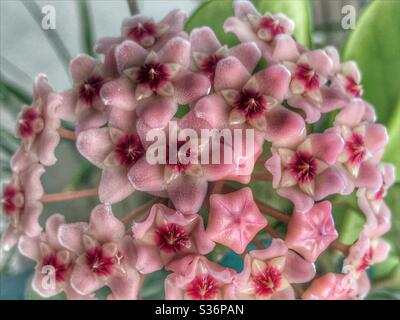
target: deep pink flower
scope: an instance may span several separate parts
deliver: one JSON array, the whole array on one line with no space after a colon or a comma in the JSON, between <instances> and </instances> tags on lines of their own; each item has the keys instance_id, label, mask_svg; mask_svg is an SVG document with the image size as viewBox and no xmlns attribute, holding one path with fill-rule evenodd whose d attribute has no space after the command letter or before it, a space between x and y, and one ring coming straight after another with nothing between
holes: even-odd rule
<instances>
[{"instance_id":1,"label":"deep pink flower","mask_svg":"<svg viewBox=\"0 0 400 320\"><path fill-rule=\"evenodd\" d=\"M65 224L65 217L59 214L55 214L47 218L45 232L33 238L22 236L19 241L18 248L21 253L31 259L36 261L35 273L32 282L32 286L33 290L43 297L51 297L63 291L66 293L68 299L93 299L94 295L83 296L74 291L70 285L70 276L76 257L76 255L62 246L58 240L57 235L60 225ZM46 273L45 268L50 268L55 274ZM45 276L54 277L51 281L46 282Z\"/></svg>"},{"instance_id":2,"label":"deep pink flower","mask_svg":"<svg viewBox=\"0 0 400 320\"><path fill-rule=\"evenodd\" d=\"M62 102L62 97L53 91L49 85L46 75L40 74L35 79L33 91L33 100L31 106L24 107L20 114L17 127L17 135L22 141L21 146L16 152L11 160L11 168L15 171L20 171L28 168L31 164L39 162L45 166L52 166L57 160L55 156L55 149L60 141L60 137L57 130L60 126L60 122L58 110Z\"/></svg>"},{"instance_id":3,"label":"deep pink flower","mask_svg":"<svg viewBox=\"0 0 400 320\"><path fill-rule=\"evenodd\" d=\"M132 233L137 253L137 260L136 267L139 272L144 273L150 273L158 270L173 260L181 258L186 255L191 254L208 254L214 247L214 243L209 239L205 233L202 217L196 214L183 214L167 207L161 204L156 204L151 209L149 213L142 222L134 222L132 226Z\"/></svg>"},{"instance_id":4,"label":"deep pink flower","mask_svg":"<svg viewBox=\"0 0 400 320\"><path fill-rule=\"evenodd\" d=\"M242 272L238 274L235 280L235 294L237 299L267 299L288 300L295 298L293 289L290 283L302 283L310 281L315 276L315 268L314 264L304 260L298 255L287 248L283 240L279 239L273 239L271 244L267 249L250 251L244 258L244 267Z\"/></svg>"},{"instance_id":5,"label":"deep pink flower","mask_svg":"<svg viewBox=\"0 0 400 320\"><path fill-rule=\"evenodd\" d=\"M45 170L43 166L39 164L33 164L23 171L18 173L14 173L9 184L5 185L3 189L3 198L2 196L3 212L10 221L8 228L3 233L1 241L1 247L6 250L10 250L16 243L21 235L26 235L30 237L34 237L39 235L42 229L39 223L39 217L43 211L43 206L40 200L43 196L44 192L40 179Z\"/></svg>"},{"instance_id":6,"label":"deep pink flower","mask_svg":"<svg viewBox=\"0 0 400 320\"><path fill-rule=\"evenodd\" d=\"M109 115L108 127L96 128L91 129L81 132L77 138L77 148L81 154L95 165L103 169L99 187L99 197L101 202L108 203L113 203L118 202L129 196L134 190L128 179L127 175L130 168L141 158L145 156L145 149L135 129L136 123L136 117L134 111L128 111L116 108L111 108Z\"/></svg>"},{"instance_id":7,"label":"deep pink flower","mask_svg":"<svg viewBox=\"0 0 400 320\"><path fill-rule=\"evenodd\" d=\"M243 253L247 246L259 231L267 225L267 221L258 208L254 201L252 193L250 188L243 188L243 189L227 194L222 195L216 194L211 195L210 200L210 208L206 234L210 239L227 247L239 254Z\"/></svg>"},{"instance_id":8,"label":"deep pink flower","mask_svg":"<svg viewBox=\"0 0 400 320\"><path fill-rule=\"evenodd\" d=\"M232 282L235 271L231 269L223 267L215 263L208 260L203 256L189 256L185 259L181 259L180 264L182 265L180 269L186 271L183 273L178 273L176 272L168 275L165 281L165 298L168 300L207 300L228 299L232 299Z\"/></svg>"},{"instance_id":9,"label":"deep pink flower","mask_svg":"<svg viewBox=\"0 0 400 320\"><path fill-rule=\"evenodd\" d=\"M147 49L158 50L169 40L174 37L178 36L186 39L188 37L187 33L183 30L187 17L186 13L181 10L173 10L164 17L164 19L157 23L151 18L138 14L125 19L122 23L120 37L105 37L98 40L95 47L96 52L105 54L113 47L128 39L137 43L141 46Z\"/></svg>"},{"instance_id":10,"label":"deep pink flower","mask_svg":"<svg viewBox=\"0 0 400 320\"><path fill-rule=\"evenodd\" d=\"M134 266L136 262L135 249L131 237L125 235L125 228L122 222L117 219L113 214L110 206L100 205L93 209L90 218L89 224L85 223L79 223L65 224L61 225L58 231L58 240L61 245L77 255L78 257L71 273L70 280L72 288L81 295L87 295L92 293L106 285L111 288L112 294L107 298L112 299L137 299L140 285L140 277Z\"/></svg>"},{"instance_id":11,"label":"deep pink flower","mask_svg":"<svg viewBox=\"0 0 400 320\"><path fill-rule=\"evenodd\" d=\"M100 127L107 122L107 116L105 106L100 98L100 90L109 80L115 77L115 63L113 55L109 54L103 63L87 55L81 54L73 59L70 63L70 70L73 82L73 88L62 93L63 103L60 108L60 114L61 118L67 121L75 122L76 126L75 131L78 133L87 129Z\"/></svg>"},{"instance_id":12,"label":"deep pink flower","mask_svg":"<svg viewBox=\"0 0 400 320\"><path fill-rule=\"evenodd\" d=\"M367 220L366 223L372 231L374 236L380 237L390 230L391 224L391 213L389 208L384 201L387 191L395 181L395 168L393 165L385 163L378 166L382 176L382 185L377 189L359 188L357 192L358 204L365 215Z\"/></svg>"},{"instance_id":13,"label":"deep pink flower","mask_svg":"<svg viewBox=\"0 0 400 320\"><path fill-rule=\"evenodd\" d=\"M342 173L334 165L343 149L343 142L339 135L333 132L310 134L305 140L296 147L292 149L284 148L272 148L272 157L267 160L265 164L266 169L273 175L273 187L277 189L278 194L287 198L294 203L297 211L305 212L311 209L315 201L319 201L323 199L327 196L336 193L343 193L346 189L347 179L344 178Z\"/></svg>"},{"instance_id":14,"label":"deep pink flower","mask_svg":"<svg viewBox=\"0 0 400 320\"><path fill-rule=\"evenodd\" d=\"M364 271L359 278L355 279L348 275L328 273L314 280L302 296L302 299L309 300L350 300L363 299L367 294L370 289L370 283L367 275Z\"/></svg>"},{"instance_id":15,"label":"deep pink flower","mask_svg":"<svg viewBox=\"0 0 400 320\"><path fill-rule=\"evenodd\" d=\"M224 32L233 32L239 39L243 43L251 41L255 42L268 62L272 61L276 61L276 55L275 50L278 37L290 37L294 29L294 22L286 16L280 13L273 15L267 12L265 15L261 15L250 1L235 1L234 4L235 17L231 17L226 20L224 24Z\"/></svg>"},{"instance_id":16,"label":"deep pink flower","mask_svg":"<svg viewBox=\"0 0 400 320\"><path fill-rule=\"evenodd\" d=\"M243 64L251 74L261 57L261 53L260 51L254 42L245 43L229 48L226 46L222 46L213 31L208 27L203 27L192 30L190 36L191 49L193 62L192 67L194 70L199 71L207 76L212 83L214 81L215 73L218 63L225 58L229 56L234 56Z\"/></svg>"},{"instance_id":17,"label":"deep pink flower","mask_svg":"<svg viewBox=\"0 0 400 320\"><path fill-rule=\"evenodd\" d=\"M135 109L147 125L158 128L162 127L173 117L177 110L177 104L188 104L208 93L210 86L210 82L206 76L193 73L188 70L190 59L190 42L177 37L170 40L158 51L148 51L129 39L118 45L115 51L118 69L123 76L106 84L99 93L106 105L129 110Z\"/></svg>"},{"instance_id":18,"label":"deep pink flower","mask_svg":"<svg viewBox=\"0 0 400 320\"><path fill-rule=\"evenodd\" d=\"M318 257L338 236L338 232L336 231L332 214L332 207L331 203L327 201L323 201L314 205L309 211L302 213L303 212L294 211L289 222L285 242L289 248L299 253L307 260L314 263Z\"/></svg>"},{"instance_id":19,"label":"deep pink flower","mask_svg":"<svg viewBox=\"0 0 400 320\"><path fill-rule=\"evenodd\" d=\"M214 87L216 93L200 99L194 107L194 111L197 117L206 121L214 128L222 128L243 126L256 129L256 133L269 141L288 144L301 139L304 134L304 122L300 115L279 105L285 97L289 86L290 75L287 69L281 65L275 65L261 71L252 76L238 59L234 57L229 57L220 61L215 72Z\"/></svg>"}]
</instances>

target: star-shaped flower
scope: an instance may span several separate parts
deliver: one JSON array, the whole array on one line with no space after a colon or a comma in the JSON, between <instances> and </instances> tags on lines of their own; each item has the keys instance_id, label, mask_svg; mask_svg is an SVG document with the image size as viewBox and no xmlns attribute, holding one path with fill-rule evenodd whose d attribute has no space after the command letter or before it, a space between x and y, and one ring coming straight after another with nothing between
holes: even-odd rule
<instances>
[{"instance_id":1,"label":"star-shaped flower","mask_svg":"<svg viewBox=\"0 0 400 320\"><path fill-rule=\"evenodd\" d=\"M315 204L308 212L302 213L296 210L291 218L288 226L288 230L285 241L288 247L299 253L306 259L311 262L314 262L317 258L329 245L333 241L338 237L331 212L332 212L332 206L330 202L325 201Z\"/></svg>"},{"instance_id":2,"label":"star-shaped flower","mask_svg":"<svg viewBox=\"0 0 400 320\"><path fill-rule=\"evenodd\" d=\"M250 188L245 188L228 194L221 195L215 194L210 197L210 210L208 224L206 232L211 240L222 244L230 248L239 254L243 253L249 243L259 231L267 225L267 221L261 213L256 205Z\"/></svg>"}]
</instances>

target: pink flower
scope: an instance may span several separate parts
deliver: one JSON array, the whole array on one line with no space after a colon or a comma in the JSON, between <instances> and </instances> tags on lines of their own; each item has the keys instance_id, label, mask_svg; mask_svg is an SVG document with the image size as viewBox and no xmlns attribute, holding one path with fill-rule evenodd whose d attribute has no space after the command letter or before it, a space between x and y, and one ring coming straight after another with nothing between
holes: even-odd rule
<instances>
[{"instance_id":1,"label":"pink flower","mask_svg":"<svg viewBox=\"0 0 400 320\"><path fill-rule=\"evenodd\" d=\"M30 237L34 237L39 235L42 229L39 223L39 217L43 211L43 206L40 200L43 196L44 192L40 179L45 170L43 166L39 164L34 164L19 173L14 173L9 184L5 185L3 189L3 195L2 199L3 211L6 216L10 220L10 224L3 234L1 241L1 247L6 250L10 250L16 243L21 235L26 235Z\"/></svg>"},{"instance_id":2,"label":"pink flower","mask_svg":"<svg viewBox=\"0 0 400 320\"><path fill-rule=\"evenodd\" d=\"M173 10L165 16L163 20L158 23L151 18L138 14L125 19L122 24L121 29L121 37L105 37L98 40L95 47L96 52L106 54L110 48L128 39L135 42L144 48L148 49L157 50L161 48L167 41L174 37L178 36L184 38L188 37L187 33L183 31L184 25L188 16L182 10Z\"/></svg>"},{"instance_id":3,"label":"pink flower","mask_svg":"<svg viewBox=\"0 0 400 320\"><path fill-rule=\"evenodd\" d=\"M275 51L277 40L280 37L285 36L290 37L294 29L294 22L286 16L280 13L273 15L267 12L265 15L261 15L250 1L235 1L234 4L235 17L231 17L226 20L224 24L224 32L233 32L239 39L242 42L254 41L260 49L263 55L268 61L275 61Z\"/></svg>"},{"instance_id":4,"label":"pink flower","mask_svg":"<svg viewBox=\"0 0 400 320\"><path fill-rule=\"evenodd\" d=\"M330 46L325 48L325 51L331 59L333 63L333 71L332 86L338 87L341 90L347 95L352 98L361 98L363 91L361 84L361 74L357 65L355 61L350 61L340 64L340 58L339 53L335 47Z\"/></svg>"},{"instance_id":5,"label":"pink flower","mask_svg":"<svg viewBox=\"0 0 400 320\"><path fill-rule=\"evenodd\" d=\"M342 125L350 127L354 127L364 122L375 122L376 118L374 109L371 105L364 101L355 97L347 106L340 110L340 112L336 115L334 123L337 127L338 126Z\"/></svg>"},{"instance_id":6,"label":"pink flower","mask_svg":"<svg viewBox=\"0 0 400 320\"><path fill-rule=\"evenodd\" d=\"M338 234L335 228L332 212L332 207L331 203L327 201L323 201L314 205L308 212L302 213L294 210L288 225L288 229L285 240L286 245L291 249L299 253L307 260L314 263L318 257L338 236Z\"/></svg>"},{"instance_id":7,"label":"pink flower","mask_svg":"<svg viewBox=\"0 0 400 320\"><path fill-rule=\"evenodd\" d=\"M59 214L54 214L47 219L46 224L46 231L38 236L33 238L22 236L19 241L18 248L21 253L31 259L36 261L35 273L32 282L32 286L33 290L43 297L51 297L64 291L69 299L92 299L93 295L87 296L83 296L74 291L71 287L69 282L71 273L76 255L62 246L58 240L57 235L60 225L65 224L65 217ZM46 281L46 277L54 277L50 281ZM45 271L48 267L49 272Z\"/></svg>"},{"instance_id":8,"label":"pink flower","mask_svg":"<svg viewBox=\"0 0 400 320\"><path fill-rule=\"evenodd\" d=\"M306 261L292 251L288 250L283 240L279 239L273 239L271 244L267 249L250 251L244 258L244 267L242 272L238 274L235 280L235 294L238 299L261 299L290 300L295 298L293 289L290 283L302 283L310 281L315 276L315 269L314 264Z\"/></svg>"},{"instance_id":9,"label":"pink flower","mask_svg":"<svg viewBox=\"0 0 400 320\"><path fill-rule=\"evenodd\" d=\"M290 75L287 69L281 65L274 65L251 76L247 70L239 60L234 57L229 57L220 61L217 66L214 81L214 88L216 92L198 101L194 107L194 111L197 117L206 121L214 128L222 128L243 126L256 129L256 133L269 141L288 144L301 139L304 134L304 122L301 116L283 107L279 104L286 96L290 80Z\"/></svg>"},{"instance_id":10,"label":"pink flower","mask_svg":"<svg viewBox=\"0 0 400 320\"><path fill-rule=\"evenodd\" d=\"M358 277L361 273L365 271L371 266L376 263L384 261L387 257L390 249L390 245L385 241L381 239L374 235L372 230L367 226L365 226L359 237L358 241L352 245L350 249L349 254L344 261L343 266L343 273L352 273Z\"/></svg>"},{"instance_id":11,"label":"pink flower","mask_svg":"<svg viewBox=\"0 0 400 320\"><path fill-rule=\"evenodd\" d=\"M165 283L165 298L168 300L211 300L232 299L232 282L235 271L229 268L225 268L215 263L208 260L203 256L188 256L187 258L180 261L181 269L186 271L183 273L173 273L167 276Z\"/></svg>"},{"instance_id":12,"label":"pink flower","mask_svg":"<svg viewBox=\"0 0 400 320\"><path fill-rule=\"evenodd\" d=\"M208 93L210 86L210 82L205 76L188 71L190 60L190 42L177 37L170 40L158 51L148 51L129 39L118 45L115 50L117 65L122 76L106 84L99 93L106 105L129 110L135 109L146 124L152 127L152 122L158 128L164 127L177 111L177 104L186 104L194 101Z\"/></svg>"},{"instance_id":13,"label":"pink flower","mask_svg":"<svg viewBox=\"0 0 400 320\"><path fill-rule=\"evenodd\" d=\"M71 273L70 279L71 287L77 292L82 295L87 295L92 293L106 285L110 288L112 292L107 299L137 299L140 285L140 276L134 267L136 262L135 251L131 237L125 235L125 228L122 222L117 219L113 214L110 206L100 205L93 209L90 218L89 224L85 223L79 223L65 224L61 225L58 231L58 239L62 246L75 253L78 257Z\"/></svg>"},{"instance_id":14,"label":"pink flower","mask_svg":"<svg viewBox=\"0 0 400 320\"><path fill-rule=\"evenodd\" d=\"M80 54L73 59L70 63L70 70L73 82L73 88L62 93L63 99L63 103L60 108L60 112L61 118L67 121L72 121L76 123L76 133L92 128L99 128L107 122L107 115L105 111L105 106L100 98L100 91L105 83L115 76L115 70L110 67L112 56L108 55L104 63L101 63L88 55Z\"/></svg>"},{"instance_id":15,"label":"pink flower","mask_svg":"<svg viewBox=\"0 0 400 320\"><path fill-rule=\"evenodd\" d=\"M363 122L357 125L348 125L337 122L336 131L341 135L344 141L344 148L341 154L338 158L338 162L342 164L348 175L350 181L354 183L356 187L368 188L377 190L382 185L382 177L377 165L384 152L384 148L388 141L387 129L382 125L378 124Z\"/></svg>"},{"instance_id":16,"label":"pink flower","mask_svg":"<svg viewBox=\"0 0 400 320\"><path fill-rule=\"evenodd\" d=\"M196 214L183 214L167 207L161 204L156 204L151 209L149 213L142 222L134 222L132 226L132 233L137 253L137 260L136 267L139 272L144 273L150 273L158 270L173 260L181 258L189 254L208 254L214 247L214 243L208 239L205 233L202 217Z\"/></svg>"},{"instance_id":17,"label":"pink flower","mask_svg":"<svg viewBox=\"0 0 400 320\"><path fill-rule=\"evenodd\" d=\"M189 113L177 122L177 137L167 137L166 141L157 141L150 147L153 149L147 151L150 155L159 151L159 155L153 160L157 163L150 164L147 158L144 157L138 160L131 168L128 173L128 178L135 189L158 194L158 195L170 198L176 209L184 214L198 212L205 198L208 187L208 182L221 180L233 172L235 164L229 163L225 164L222 156L220 164L205 164L201 163L201 159L205 156L201 154L208 152L209 160L213 152L219 152L220 150L215 151L214 145L209 145L211 141L199 138L186 141L186 138L177 138L184 132L183 129L194 128L200 131L202 127L197 127L196 118ZM160 131L163 137L165 137L164 132ZM159 159L160 156L166 159ZM208 143L209 147L205 148Z\"/></svg>"},{"instance_id":18,"label":"pink flower","mask_svg":"<svg viewBox=\"0 0 400 320\"><path fill-rule=\"evenodd\" d=\"M370 288L370 283L367 275L364 271L358 279L353 279L351 276L342 274L328 273L314 280L302 296L302 299L309 300L354 300L363 299L367 295Z\"/></svg>"},{"instance_id":19,"label":"pink flower","mask_svg":"<svg viewBox=\"0 0 400 320\"><path fill-rule=\"evenodd\" d=\"M213 31L213 30L208 27L204 27L191 30L190 39L193 63L192 64L192 68L197 71L199 71L207 76L212 83L214 81L215 73L218 63L223 59L229 56L234 56L245 66L249 73L253 71L261 57L261 53L260 51L254 42L245 43L229 48L226 46L222 46Z\"/></svg>"},{"instance_id":20,"label":"pink flower","mask_svg":"<svg viewBox=\"0 0 400 320\"><path fill-rule=\"evenodd\" d=\"M14 171L21 171L27 169L31 164L39 162L46 166L52 166L57 160L54 153L60 139L57 129L60 127L60 120L57 111L62 102L61 96L53 92L52 88L48 85L48 81L46 75L40 74L35 79L33 91L33 100L31 106L24 107L20 114L17 127L17 136L22 139L22 144L11 159L11 166Z\"/></svg>"},{"instance_id":21,"label":"pink flower","mask_svg":"<svg viewBox=\"0 0 400 320\"><path fill-rule=\"evenodd\" d=\"M247 246L260 230L261 230L267 225L267 221L261 213L253 199L253 196L250 188L243 188L243 189L227 194L222 195L214 194L210 196L210 208L207 229L207 235L210 239L227 247L239 254L243 253Z\"/></svg>"},{"instance_id":22,"label":"pink flower","mask_svg":"<svg viewBox=\"0 0 400 320\"><path fill-rule=\"evenodd\" d=\"M272 157L267 160L265 164L266 169L273 175L273 187L277 189L278 194L288 199L294 203L297 211L304 212L309 211L314 204L314 201L319 201L332 194L345 192L347 180L334 165L343 148L343 142L339 135L333 132L310 134L306 139L295 148L291 149L285 148L272 148Z\"/></svg>"},{"instance_id":23,"label":"pink flower","mask_svg":"<svg viewBox=\"0 0 400 320\"><path fill-rule=\"evenodd\" d=\"M380 164L379 167L382 177L382 184L376 191L375 189L361 188L357 191L358 205L365 215L367 219L366 223L373 232L375 236L382 236L390 230L391 224L391 214L389 208L384 201L387 191L395 181L395 167L390 164Z\"/></svg>"},{"instance_id":24,"label":"pink flower","mask_svg":"<svg viewBox=\"0 0 400 320\"><path fill-rule=\"evenodd\" d=\"M122 200L129 196L135 190L130 183L127 175L129 170L139 159L145 155L145 149L135 129L136 123L136 117L134 112L116 108L112 108L109 115L108 127L96 128L91 129L81 132L77 138L77 148L81 154L95 165L103 169L99 187L99 195L100 201L111 204Z\"/></svg>"}]
</instances>

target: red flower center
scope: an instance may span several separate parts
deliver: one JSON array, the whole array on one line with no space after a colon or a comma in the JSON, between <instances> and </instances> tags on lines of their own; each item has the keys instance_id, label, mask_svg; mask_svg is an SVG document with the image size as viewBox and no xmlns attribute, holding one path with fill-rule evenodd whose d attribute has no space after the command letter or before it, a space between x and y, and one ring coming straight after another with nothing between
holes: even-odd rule
<instances>
[{"instance_id":1,"label":"red flower center","mask_svg":"<svg viewBox=\"0 0 400 320\"><path fill-rule=\"evenodd\" d=\"M345 79L347 80L346 86L346 90L351 96L356 97L361 97L362 91L362 87L355 81L353 77L349 76Z\"/></svg>"},{"instance_id":2,"label":"red flower center","mask_svg":"<svg viewBox=\"0 0 400 320\"><path fill-rule=\"evenodd\" d=\"M317 164L315 159L310 153L303 151L298 151L292 158L289 163L288 168L295 179L300 183L308 183L312 181L316 175L317 169Z\"/></svg>"},{"instance_id":3,"label":"red flower center","mask_svg":"<svg viewBox=\"0 0 400 320\"><path fill-rule=\"evenodd\" d=\"M36 112L33 108L28 108L23 111L19 120L18 131L19 134L22 138L31 136L40 132L43 130L43 120L39 114L40 113Z\"/></svg>"},{"instance_id":4,"label":"red flower center","mask_svg":"<svg viewBox=\"0 0 400 320\"><path fill-rule=\"evenodd\" d=\"M357 271L362 272L368 269L370 266L371 265L374 252L373 248L371 246L364 255L361 260L361 262L358 268L357 267Z\"/></svg>"},{"instance_id":5,"label":"red flower center","mask_svg":"<svg viewBox=\"0 0 400 320\"><path fill-rule=\"evenodd\" d=\"M142 66L139 70L137 80L139 84L145 85L152 90L156 90L162 86L167 81L170 76L166 66L158 62L150 62L152 63L147 63Z\"/></svg>"},{"instance_id":6,"label":"red flower center","mask_svg":"<svg viewBox=\"0 0 400 320\"><path fill-rule=\"evenodd\" d=\"M42 263L42 267L48 266L52 266L54 268L55 274L55 278L56 282L64 282L66 278L66 275L68 271L69 267L60 261L59 260L56 255L52 254L49 255L43 258Z\"/></svg>"},{"instance_id":7,"label":"red flower center","mask_svg":"<svg viewBox=\"0 0 400 320\"><path fill-rule=\"evenodd\" d=\"M158 228L155 232L155 240L160 249L166 252L171 253L175 253L180 251L189 246L190 242L189 237L185 230L180 226L176 224L172 223Z\"/></svg>"},{"instance_id":8,"label":"red flower center","mask_svg":"<svg viewBox=\"0 0 400 320\"><path fill-rule=\"evenodd\" d=\"M203 61L200 69L210 80L212 83L214 80L216 67L217 67L218 62L224 58L224 56L215 54L213 55L211 55Z\"/></svg>"},{"instance_id":9,"label":"red flower center","mask_svg":"<svg viewBox=\"0 0 400 320\"><path fill-rule=\"evenodd\" d=\"M155 37L157 32L157 25L151 22L147 22L143 23L140 23L134 27L129 30L128 35L129 38L137 42L141 43L144 38L147 37Z\"/></svg>"},{"instance_id":10,"label":"red flower center","mask_svg":"<svg viewBox=\"0 0 400 320\"><path fill-rule=\"evenodd\" d=\"M282 280L282 273L276 268L272 266L267 266L263 271L252 277L254 288L257 295L262 296L269 296L273 294L280 287Z\"/></svg>"},{"instance_id":11,"label":"red flower center","mask_svg":"<svg viewBox=\"0 0 400 320\"><path fill-rule=\"evenodd\" d=\"M218 293L220 289L218 282L209 274L199 275L191 282L187 285L186 290L187 294L194 300L207 300L214 299Z\"/></svg>"},{"instance_id":12,"label":"red flower center","mask_svg":"<svg viewBox=\"0 0 400 320\"><path fill-rule=\"evenodd\" d=\"M92 105L94 101L98 98L99 98L99 93L102 86L104 82L103 78L102 78L98 76L93 76L88 79L82 84L80 85L79 90L79 98L81 102L88 106Z\"/></svg>"},{"instance_id":13,"label":"red flower center","mask_svg":"<svg viewBox=\"0 0 400 320\"><path fill-rule=\"evenodd\" d=\"M16 203L15 202L15 197L19 194L17 193L23 194L11 185L8 185L4 188L2 200L3 207L3 211L6 215L10 215L14 213L20 206Z\"/></svg>"},{"instance_id":14,"label":"red flower center","mask_svg":"<svg viewBox=\"0 0 400 320\"><path fill-rule=\"evenodd\" d=\"M351 137L345 142L345 149L347 152L349 156L349 162L352 164L359 164L363 162L367 154L364 143L364 139L363 138L360 134L354 133L353 133Z\"/></svg>"},{"instance_id":15,"label":"red flower center","mask_svg":"<svg viewBox=\"0 0 400 320\"><path fill-rule=\"evenodd\" d=\"M278 20L268 16L266 17L262 17L260 21L260 28L269 30L269 31L273 37L273 38L280 34L281 34L285 33L285 30L283 26L281 26Z\"/></svg>"},{"instance_id":16,"label":"red flower center","mask_svg":"<svg viewBox=\"0 0 400 320\"><path fill-rule=\"evenodd\" d=\"M296 67L295 71L295 75L294 77L299 80L304 84L306 90L309 91L315 90L319 88L320 86L320 81L319 77L313 69L307 64L298 64Z\"/></svg>"},{"instance_id":17,"label":"red flower center","mask_svg":"<svg viewBox=\"0 0 400 320\"><path fill-rule=\"evenodd\" d=\"M111 274L115 261L114 257L111 257L106 254L102 248L98 246L91 249L86 252L86 262L89 269L97 275L102 276L106 276Z\"/></svg>"},{"instance_id":18,"label":"red flower center","mask_svg":"<svg viewBox=\"0 0 400 320\"><path fill-rule=\"evenodd\" d=\"M135 134L127 134L116 143L115 150L116 156L119 163L125 167L129 167L136 163L139 158L142 157L145 152L144 148L141 142L139 137Z\"/></svg>"},{"instance_id":19,"label":"red flower center","mask_svg":"<svg viewBox=\"0 0 400 320\"><path fill-rule=\"evenodd\" d=\"M380 189L375 193L374 200L378 201L383 199L385 195L385 191L386 191L384 186L382 185Z\"/></svg>"},{"instance_id":20,"label":"red flower center","mask_svg":"<svg viewBox=\"0 0 400 320\"><path fill-rule=\"evenodd\" d=\"M248 120L255 118L263 114L267 107L267 103L261 93L252 89L243 89L238 95L234 104L234 107L243 114L246 118Z\"/></svg>"},{"instance_id":21,"label":"red flower center","mask_svg":"<svg viewBox=\"0 0 400 320\"><path fill-rule=\"evenodd\" d=\"M184 141L177 141L176 148L177 153L176 154L171 160L170 155L170 147L171 146L167 145L166 152L166 163L173 169L179 172L183 172L184 171L191 166L190 160L188 163L182 163L179 158L180 153L179 152L180 148L186 144L188 142ZM191 153L189 148L186 152L186 158L190 158Z\"/></svg>"}]
</instances>

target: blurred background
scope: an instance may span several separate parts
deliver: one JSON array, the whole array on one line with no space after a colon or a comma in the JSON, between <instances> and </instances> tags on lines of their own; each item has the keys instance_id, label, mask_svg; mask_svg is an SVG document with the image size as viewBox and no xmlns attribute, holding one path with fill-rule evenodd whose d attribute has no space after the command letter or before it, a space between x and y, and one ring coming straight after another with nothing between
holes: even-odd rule
<instances>
[{"instance_id":1,"label":"blurred background","mask_svg":"<svg viewBox=\"0 0 400 320\"><path fill-rule=\"evenodd\" d=\"M81 52L91 53L94 40L104 36L119 36L121 21L130 14L128 2L124 0L56 0L38 1L0 0L0 64L1 68L0 97L0 131L1 137L0 164L1 184L8 181L11 174L8 164L10 156L15 152L19 142L14 136L15 120L22 105L30 103L33 79L39 73L47 73L50 83L56 91L63 91L71 85L68 68L70 58ZM364 74L366 99L376 105L380 122L388 126L392 135L399 135L400 116L399 107L395 109L399 96L384 101L372 92L380 70L395 73L399 65L398 60L400 32L400 24L393 25L389 40L384 37L385 29L380 27L379 22L374 27L366 17L361 23L372 29L368 36L380 40L370 45L363 35L353 37L351 44L348 36L359 31L359 26L354 30L344 30L341 25L342 9L345 5L352 5L358 17L373 15L370 0L346 0L284 0L289 9L296 2L304 3L305 12L296 12L297 19L306 21L314 48L332 44L341 49L345 56L361 61L361 68ZM44 188L49 192L82 189L97 186L100 171L93 168L77 152L71 142L63 141L57 150L58 163L47 170L43 178ZM400 186L397 182L386 199L393 211L393 229L385 238L392 243L392 251L388 260L384 263L373 267L369 272L374 284L369 299L400 299L400 239L399 230ZM13 250L0 253L0 299L36 299L40 298L29 288L34 264ZM363 223L362 214L352 207L356 198L337 199L335 221L341 234L341 242L352 243ZM153 17L158 22L168 11L179 8L191 14L205 1L199 0L138 0L137 4L141 13ZM68 221L86 220L92 207L96 204L94 200L82 200L47 205L41 221L54 212L64 213ZM162 298L162 283L165 273L159 272L146 279L143 298ZM56 11L56 30L43 30L41 26L42 15L41 10L44 5L52 5ZM118 216L146 201L146 196L137 194L115 207ZM389 78L379 84L381 92L393 86L392 80L400 87L399 78ZM329 256L321 260L320 270L333 271L327 267L336 258L335 262L341 258ZM377 59L387 66L377 71L364 69L364 65L375 63ZM387 160L398 161L399 157L395 144L389 147ZM276 197L269 187L252 185L264 196ZM289 210L289 205L280 199L275 199L280 210ZM231 12L231 0L217 0L225 5L227 12ZM205 14L201 23L208 25L216 22ZM0 216L0 233L6 228L7 220ZM384 23L387 18L380 13L377 19ZM382 47L389 46L388 52L380 52ZM226 256L224 261L233 260L234 256ZM362 43L359 51L352 49ZM383 2L400 2L395 0ZM368 51L375 56L370 57Z\"/></svg>"}]
</instances>

